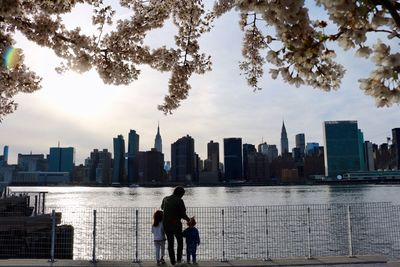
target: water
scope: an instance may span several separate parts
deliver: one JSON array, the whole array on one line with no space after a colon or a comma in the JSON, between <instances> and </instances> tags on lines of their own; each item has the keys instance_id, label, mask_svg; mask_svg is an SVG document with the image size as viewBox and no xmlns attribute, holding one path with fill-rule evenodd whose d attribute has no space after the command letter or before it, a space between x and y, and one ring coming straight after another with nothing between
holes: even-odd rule
<instances>
[{"instance_id":1,"label":"water","mask_svg":"<svg viewBox=\"0 0 400 267\"><path fill-rule=\"evenodd\" d=\"M198 254L200 260L209 259L239 259L272 257L276 258L314 256L342 256L350 254L349 235L352 240L352 248L355 255L380 254L395 259L400 258L400 185L362 185L334 186L323 185L319 186L225 187L188 187L184 199L190 217L195 214L202 241ZM46 202L47 211L54 209L62 214L62 224L72 225L74 229L73 258L91 260L93 249L93 228L94 222L93 209L96 209L96 257L100 260L116 260L153 259L152 236L150 230L152 212L161 205L162 198L172 193L173 188L113 188L91 187L12 187L11 191L47 191ZM352 230L349 234L349 216Z\"/></svg>"},{"instance_id":2,"label":"water","mask_svg":"<svg viewBox=\"0 0 400 267\"><path fill-rule=\"evenodd\" d=\"M186 193L183 199L188 207L210 207L243 206L285 205L310 204L351 203L376 202L391 202L394 204L400 204L400 185L349 185L343 186L322 185L318 186L263 186L241 187L192 187L186 188ZM157 188L145 188L141 187L135 188L95 187L11 187L11 191L44 191L49 192L46 198L46 205L53 207L87 207L91 208L106 207L159 207L163 197L171 194L174 189L169 187Z\"/></svg>"}]
</instances>

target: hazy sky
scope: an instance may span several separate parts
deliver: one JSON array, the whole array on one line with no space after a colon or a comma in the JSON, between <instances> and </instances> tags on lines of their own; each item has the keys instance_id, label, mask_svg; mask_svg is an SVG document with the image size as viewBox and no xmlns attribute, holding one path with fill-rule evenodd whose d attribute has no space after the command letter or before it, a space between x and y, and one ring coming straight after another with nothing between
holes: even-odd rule
<instances>
[{"instance_id":1,"label":"hazy sky","mask_svg":"<svg viewBox=\"0 0 400 267\"><path fill-rule=\"evenodd\" d=\"M280 79L272 80L268 74L268 66L265 67L265 75L260 84L263 90L254 92L247 85L244 77L240 75L238 63L241 59L241 46L242 34L239 29L237 13L233 12L223 16L216 22L213 30L201 39L202 52L212 55L213 70L204 75L194 75L190 80L192 87L189 96L173 114L166 116L156 108L161 103L167 91L169 73L161 74L145 66L141 66L142 73L139 79L128 86L115 86L105 85L94 70L83 74L68 72L62 75L57 74L54 69L60 61L50 49L42 48L28 41L19 34L17 46L23 49L28 66L43 78L42 84L43 89L32 94L21 94L16 97L19 107L17 111L6 117L0 125L0 146L9 145L9 162L16 163L18 153L49 153L49 147L58 145L76 147L76 164L82 163L94 148L112 150L112 139L121 133L127 139L129 130L134 129L140 136L140 150L145 151L153 148L158 120L160 124L165 159L170 160L170 144L189 133L195 140L195 150L203 160L207 154L206 145L211 139L220 143L221 160L223 157L223 137L242 137L244 143L258 144L263 140L270 144L275 144L280 148L280 130L284 118L291 149L294 145L294 135L305 132L306 142L318 142L323 145L322 122L328 120L357 120L359 127L364 133L364 139L380 144L386 141L386 137L391 135L391 128L400 127L400 110L398 105L388 108L376 108L374 99L363 94L356 80L367 77L373 66L368 60L354 57L354 51L344 52L339 48L337 60L344 65L347 71L339 91L326 92L303 86L299 88L283 83ZM155 48L163 44L172 45L174 29L170 25L164 29L155 31L147 39L148 44ZM69 24L90 25L91 19L85 6L79 6L73 15L69 15L66 19ZM88 32L92 31L92 26L85 26L84 30ZM118 14L123 17L125 10Z\"/></svg>"}]
</instances>

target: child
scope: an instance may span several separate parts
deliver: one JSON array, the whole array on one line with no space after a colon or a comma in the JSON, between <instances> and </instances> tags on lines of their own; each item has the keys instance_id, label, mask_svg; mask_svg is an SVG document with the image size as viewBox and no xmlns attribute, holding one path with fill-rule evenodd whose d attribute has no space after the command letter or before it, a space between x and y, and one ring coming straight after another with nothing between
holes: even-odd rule
<instances>
[{"instance_id":1,"label":"child","mask_svg":"<svg viewBox=\"0 0 400 267\"><path fill-rule=\"evenodd\" d=\"M154 240L155 252L157 264L158 266L161 264L165 264L164 258L165 252L165 240L166 242L165 236L162 219L163 221L163 213L161 210L157 210L154 214L153 217L152 234L153 232ZM161 259L160 256L160 251L161 253Z\"/></svg>"},{"instance_id":2,"label":"child","mask_svg":"<svg viewBox=\"0 0 400 267\"><path fill-rule=\"evenodd\" d=\"M194 218L195 217L192 217L187 224L189 226L183 232L183 237L187 238L186 239L186 247L187 259L187 263L190 263L190 256L192 256L192 260L193 264L197 264L196 259L196 254L197 246L201 244L200 243L199 233L197 229L196 227L195 229L196 222Z\"/></svg>"}]
</instances>

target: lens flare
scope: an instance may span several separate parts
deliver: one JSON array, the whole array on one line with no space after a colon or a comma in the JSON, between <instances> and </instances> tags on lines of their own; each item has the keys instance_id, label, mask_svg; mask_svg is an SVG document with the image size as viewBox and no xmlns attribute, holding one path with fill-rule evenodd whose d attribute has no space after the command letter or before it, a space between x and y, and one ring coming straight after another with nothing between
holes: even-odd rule
<instances>
[{"instance_id":1,"label":"lens flare","mask_svg":"<svg viewBox=\"0 0 400 267\"><path fill-rule=\"evenodd\" d=\"M15 68L19 65L21 58L22 50L18 48L14 48L10 47L6 50L6 53L4 53L3 58L4 65L10 70Z\"/></svg>"}]
</instances>

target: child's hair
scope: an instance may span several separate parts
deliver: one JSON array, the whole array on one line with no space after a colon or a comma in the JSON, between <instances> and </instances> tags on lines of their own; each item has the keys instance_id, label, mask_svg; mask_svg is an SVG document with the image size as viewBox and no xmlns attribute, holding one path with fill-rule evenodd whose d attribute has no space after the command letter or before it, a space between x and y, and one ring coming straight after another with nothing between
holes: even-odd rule
<instances>
[{"instance_id":1,"label":"child's hair","mask_svg":"<svg viewBox=\"0 0 400 267\"><path fill-rule=\"evenodd\" d=\"M153 215L153 226L156 226L154 227L158 226L161 221L162 221L163 217L163 211L159 210L157 210Z\"/></svg>"},{"instance_id":2,"label":"child's hair","mask_svg":"<svg viewBox=\"0 0 400 267\"><path fill-rule=\"evenodd\" d=\"M189 227L193 227L197 224L196 223L195 217L194 217L190 218L190 219L187 223L187 224Z\"/></svg>"}]
</instances>

